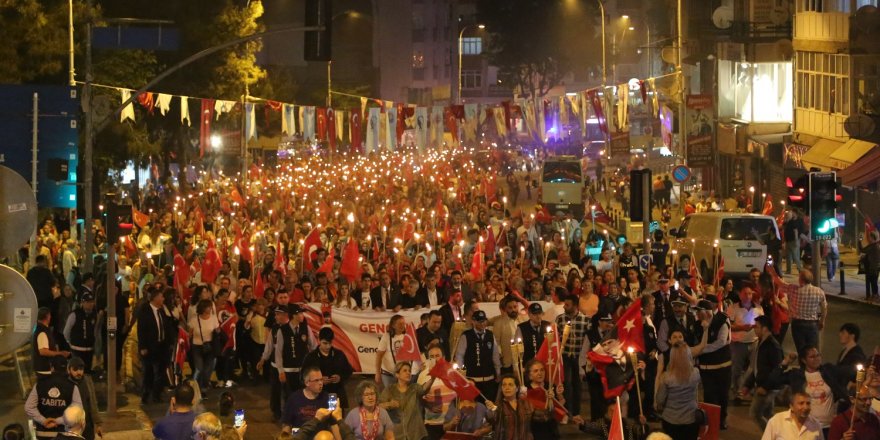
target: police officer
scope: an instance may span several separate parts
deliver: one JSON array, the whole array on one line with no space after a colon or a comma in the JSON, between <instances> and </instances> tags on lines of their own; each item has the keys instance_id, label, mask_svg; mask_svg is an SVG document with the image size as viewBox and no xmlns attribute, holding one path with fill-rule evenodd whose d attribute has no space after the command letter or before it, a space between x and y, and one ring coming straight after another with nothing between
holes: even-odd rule
<instances>
[{"instance_id":1,"label":"police officer","mask_svg":"<svg viewBox=\"0 0 880 440\"><path fill-rule=\"evenodd\" d=\"M276 364L275 355L275 348L277 341L277 337L280 333L280 328L289 324L290 318L289 307L288 303L283 305L276 305L272 310L272 315L274 324L270 329L266 338L266 342L262 356L257 365L257 370L261 370L268 359L270 363L270 369L267 374L270 382L270 399L269 406L273 415L273 421L278 421L281 417L281 411L283 402L287 400L288 394L288 388L286 385L286 376L281 368Z\"/></svg>"},{"instance_id":2,"label":"police officer","mask_svg":"<svg viewBox=\"0 0 880 440\"><path fill-rule=\"evenodd\" d=\"M39 377L25 403L25 412L35 423L36 435L38 439L54 439L60 432L64 431L64 420L63 415L66 408L71 405L82 406L82 399L77 385L68 378L66 372L66 359L62 356L54 356L49 363L52 372L48 375Z\"/></svg>"},{"instance_id":3,"label":"police officer","mask_svg":"<svg viewBox=\"0 0 880 440\"><path fill-rule=\"evenodd\" d=\"M38 376L48 376L52 373L51 364L52 357L61 356L65 358L70 356L70 352L60 350L55 340L54 333L49 326L51 319L51 313L49 308L45 307L41 307L38 311L37 316L37 321L32 338L34 370Z\"/></svg>"},{"instance_id":4,"label":"police officer","mask_svg":"<svg viewBox=\"0 0 880 440\"><path fill-rule=\"evenodd\" d=\"M464 367L467 378L475 383L477 387L486 398L491 399L497 394L497 382L500 377L501 369L501 359L500 350L492 332L488 330L488 319L486 313L481 310L475 310L472 316L473 328L465 331L459 339L455 352L455 362Z\"/></svg>"},{"instance_id":5,"label":"police officer","mask_svg":"<svg viewBox=\"0 0 880 440\"><path fill-rule=\"evenodd\" d=\"M318 366L322 374L322 378L324 383L323 390L328 393L336 393L340 400L340 406L344 408L348 407L344 385L353 373L353 369L344 353L340 352L331 346L334 338L333 330L329 327L324 327L320 329L318 336L319 343L318 348L308 353L305 357L302 367L304 371L309 366Z\"/></svg>"},{"instance_id":6,"label":"police officer","mask_svg":"<svg viewBox=\"0 0 880 440\"><path fill-rule=\"evenodd\" d=\"M657 347L660 353L664 353L664 367L668 362L669 340L669 335L676 331L681 331L688 346L693 347L697 345L696 334L700 325L691 313L688 313L688 301L682 297L678 297L671 301L673 314L660 322L657 331Z\"/></svg>"},{"instance_id":7,"label":"police officer","mask_svg":"<svg viewBox=\"0 0 880 440\"><path fill-rule=\"evenodd\" d=\"M707 344L698 358L701 377L704 389L704 399L706 403L711 403L720 406L721 410L720 420L722 429L727 429L727 412L731 382L730 324L727 314L717 312L717 299L710 295L705 300L700 300L697 306L701 319L710 322L706 330L708 333ZM702 338L703 329L702 325L698 329L698 337Z\"/></svg>"},{"instance_id":8,"label":"police officer","mask_svg":"<svg viewBox=\"0 0 880 440\"><path fill-rule=\"evenodd\" d=\"M91 374L91 370L94 352L95 342L95 331L97 318L97 314L95 310L95 298L92 293L86 292L81 296L81 306L72 312L66 321L63 334L71 349L73 355L83 360L86 374Z\"/></svg>"},{"instance_id":9,"label":"police officer","mask_svg":"<svg viewBox=\"0 0 880 440\"><path fill-rule=\"evenodd\" d=\"M550 323L543 319L544 313L541 303L534 302L529 305L528 310L528 321L520 323L517 327L516 337L518 341L522 341L523 349L523 366L535 357L543 342L548 327Z\"/></svg>"},{"instance_id":10,"label":"police officer","mask_svg":"<svg viewBox=\"0 0 880 440\"><path fill-rule=\"evenodd\" d=\"M288 304L291 319L287 325L280 325L275 342L275 365L279 372L278 376L289 392L301 389L303 384L300 378L300 374L304 359L308 353L316 348L317 344L305 321L303 308L296 304Z\"/></svg>"}]
</instances>

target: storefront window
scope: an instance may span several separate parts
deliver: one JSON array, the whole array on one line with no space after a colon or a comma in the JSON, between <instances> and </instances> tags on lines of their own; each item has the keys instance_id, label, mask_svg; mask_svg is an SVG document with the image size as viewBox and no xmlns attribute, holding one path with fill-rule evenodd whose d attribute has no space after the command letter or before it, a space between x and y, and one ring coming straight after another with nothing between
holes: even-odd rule
<instances>
[{"instance_id":1,"label":"storefront window","mask_svg":"<svg viewBox=\"0 0 880 440\"><path fill-rule=\"evenodd\" d=\"M721 60L718 65L719 73L719 112L721 117L731 117L749 122L791 122L793 117L792 98L792 62L762 63L751 63L727 61Z\"/></svg>"}]
</instances>

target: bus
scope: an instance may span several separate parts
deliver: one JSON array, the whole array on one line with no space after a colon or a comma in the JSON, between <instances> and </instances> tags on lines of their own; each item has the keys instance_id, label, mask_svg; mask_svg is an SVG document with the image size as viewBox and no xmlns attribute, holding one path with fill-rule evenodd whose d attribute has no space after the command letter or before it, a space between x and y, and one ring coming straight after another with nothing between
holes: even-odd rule
<instances>
[{"instance_id":1,"label":"bus","mask_svg":"<svg viewBox=\"0 0 880 440\"><path fill-rule=\"evenodd\" d=\"M584 215L584 203L583 199L584 179L580 161L575 156L556 156L547 158L543 164L541 184L541 201L551 213L561 212L570 213L577 219L582 219Z\"/></svg>"}]
</instances>

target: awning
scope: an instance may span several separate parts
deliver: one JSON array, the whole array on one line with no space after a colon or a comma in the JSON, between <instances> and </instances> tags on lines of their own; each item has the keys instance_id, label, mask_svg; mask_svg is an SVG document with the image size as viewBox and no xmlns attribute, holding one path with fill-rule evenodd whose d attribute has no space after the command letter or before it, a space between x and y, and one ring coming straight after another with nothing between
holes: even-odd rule
<instances>
[{"instance_id":1,"label":"awning","mask_svg":"<svg viewBox=\"0 0 880 440\"><path fill-rule=\"evenodd\" d=\"M852 165L841 171L837 175L842 181L843 185L854 187L863 186L880 179L880 149L875 146L868 153L864 155Z\"/></svg>"},{"instance_id":2,"label":"awning","mask_svg":"<svg viewBox=\"0 0 880 440\"><path fill-rule=\"evenodd\" d=\"M807 169L814 167L820 168L822 171L839 170L847 168L851 163L832 158L831 155L839 148L843 145L843 143L825 139L821 139L802 155L801 160L804 168Z\"/></svg>"},{"instance_id":3,"label":"awning","mask_svg":"<svg viewBox=\"0 0 880 440\"><path fill-rule=\"evenodd\" d=\"M877 144L856 139L850 139L845 143L834 151L830 156L833 159L835 159L852 164L856 163L859 159L874 148Z\"/></svg>"}]
</instances>

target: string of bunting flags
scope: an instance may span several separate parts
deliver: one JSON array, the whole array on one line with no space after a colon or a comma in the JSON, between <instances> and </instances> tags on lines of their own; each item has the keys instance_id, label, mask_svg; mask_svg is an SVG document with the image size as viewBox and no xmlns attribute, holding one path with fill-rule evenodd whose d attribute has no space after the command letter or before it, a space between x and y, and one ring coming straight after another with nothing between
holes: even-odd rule
<instances>
[{"instance_id":1,"label":"string of bunting flags","mask_svg":"<svg viewBox=\"0 0 880 440\"><path fill-rule=\"evenodd\" d=\"M338 108L303 105L247 96L246 102L168 94L160 92L144 92L134 101L150 115L172 116L175 112L182 125L192 126L196 115L200 131L199 141L202 154L210 143L212 124L220 120L221 116L235 113L243 120L245 140L257 139L261 132L278 132L287 137L301 136L304 142L326 143L332 152L345 145L351 153L366 153L397 150L402 147L414 147L422 153L431 146L468 144L475 145L484 136L496 136L502 140L515 133L525 133L537 143L544 143L550 138L567 138L569 132L566 128L578 123L581 133L586 133L588 121L596 124L605 136L628 132L630 109L636 106L648 111L651 118L662 117L661 95L675 101L680 85L680 74L673 73L603 88L598 87L554 97L518 99L489 105L475 103L423 106L337 92L331 93L360 99L360 107ZM133 102L120 112L120 123L137 120ZM123 103L136 89L98 84L92 86L117 90ZM258 110L262 110L263 126L257 124Z\"/></svg>"}]
</instances>

